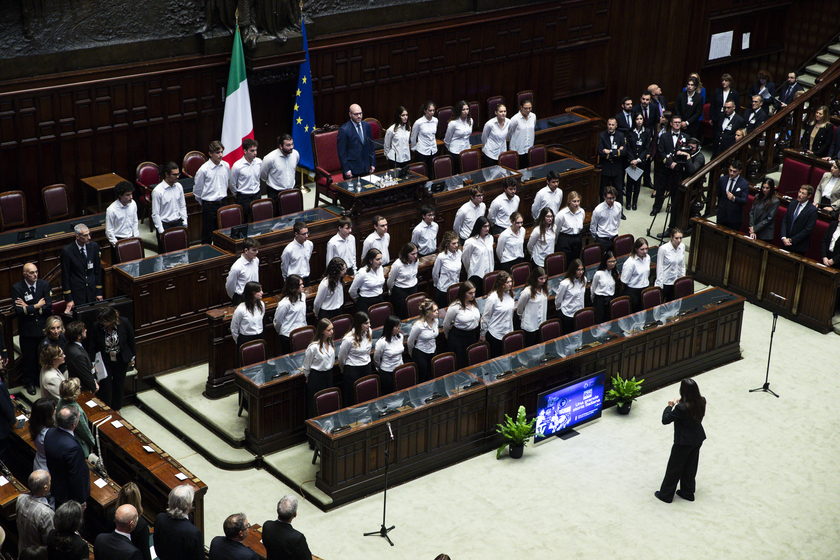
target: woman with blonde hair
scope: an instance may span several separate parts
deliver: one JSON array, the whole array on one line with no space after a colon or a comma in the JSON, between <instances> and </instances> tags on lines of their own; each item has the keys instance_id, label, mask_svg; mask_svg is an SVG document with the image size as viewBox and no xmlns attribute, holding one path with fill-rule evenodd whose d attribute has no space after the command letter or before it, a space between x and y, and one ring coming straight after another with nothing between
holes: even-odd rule
<instances>
[{"instance_id":1,"label":"woman with blonde hair","mask_svg":"<svg viewBox=\"0 0 840 560\"><path fill-rule=\"evenodd\" d=\"M81 392L81 385L79 379L75 378L70 378L61 382L59 389L60 398L56 406L56 410L60 410L64 407L75 408L79 414L79 420L74 432L75 436L81 447L85 457L87 457L96 450L95 443L91 430L89 421L83 408L78 404L77 400Z\"/></svg>"}]
</instances>

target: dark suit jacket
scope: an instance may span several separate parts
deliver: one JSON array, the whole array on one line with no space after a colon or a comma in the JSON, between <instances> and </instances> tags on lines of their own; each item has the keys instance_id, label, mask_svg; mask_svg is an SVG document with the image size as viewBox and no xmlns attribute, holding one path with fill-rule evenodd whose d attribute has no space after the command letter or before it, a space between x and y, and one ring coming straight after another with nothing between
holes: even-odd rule
<instances>
[{"instance_id":1,"label":"dark suit jacket","mask_svg":"<svg viewBox=\"0 0 840 560\"><path fill-rule=\"evenodd\" d=\"M724 107L723 94L723 88L717 88L713 94L710 103L710 120L714 123L720 122L724 116L723 105ZM730 92L727 101L734 101L736 112L739 107L739 93L730 87Z\"/></svg>"},{"instance_id":2,"label":"dark suit jacket","mask_svg":"<svg viewBox=\"0 0 840 560\"><path fill-rule=\"evenodd\" d=\"M688 105L688 95L687 91L682 91L678 96L675 103L675 113L680 116L683 121L687 123L685 131L692 137L697 137L697 130L699 130L699 123L703 116L703 105L702 98L699 92L696 90L692 97L692 104Z\"/></svg>"},{"instance_id":3,"label":"dark suit jacket","mask_svg":"<svg viewBox=\"0 0 840 560\"><path fill-rule=\"evenodd\" d=\"M82 347L75 343L68 343L65 350L67 371L70 377L75 377L79 379L82 386L82 390L88 390L95 394L96 390L96 384L94 375L92 372L93 366L88 352Z\"/></svg>"},{"instance_id":4,"label":"dark suit jacket","mask_svg":"<svg viewBox=\"0 0 840 560\"><path fill-rule=\"evenodd\" d=\"M116 328L117 330L120 343L120 352L118 356L125 365L129 364L135 356L135 341L134 330L127 318L121 317ZM95 356L96 352L102 352L102 357L106 364L106 369L109 358L106 351L106 345L105 343L107 334L101 324L97 322L93 327L93 334L89 333L90 337L91 354Z\"/></svg>"},{"instance_id":5,"label":"dark suit jacket","mask_svg":"<svg viewBox=\"0 0 840 560\"><path fill-rule=\"evenodd\" d=\"M791 244L790 249L796 252L803 253L808 250L810 243L810 236L815 226L818 212L810 201L803 202L803 207L795 221L793 221L793 216L799 203L798 201L790 204L781 225L780 238L790 238Z\"/></svg>"},{"instance_id":6,"label":"dark suit jacket","mask_svg":"<svg viewBox=\"0 0 840 560\"><path fill-rule=\"evenodd\" d=\"M674 443L680 445L700 445L706 438L705 432L701 423L696 422L690 415L686 406L681 402L672 408L669 406L665 408L662 418L662 423L665 425L674 422Z\"/></svg>"},{"instance_id":7,"label":"dark suit jacket","mask_svg":"<svg viewBox=\"0 0 840 560\"><path fill-rule=\"evenodd\" d=\"M109 533L102 533L97 536L94 543L94 555L97 560L142 560L142 556L139 550L132 544L131 540L122 535L113 532Z\"/></svg>"},{"instance_id":8,"label":"dark suit jacket","mask_svg":"<svg viewBox=\"0 0 840 560\"><path fill-rule=\"evenodd\" d=\"M209 553L209 560L258 560L257 553L240 542L232 540L224 536L216 536L211 542Z\"/></svg>"},{"instance_id":9,"label":"dark suit jacket","mask_svg":"<svg viewBox=\"0 0 840 560\"><path fill-rule=\"evenodd\" d=\"M140 552L143 560L151 560L150 541L150 532L148 523L143 516L139 516L138 521L134 529L131 533L131 542ZM106 529L112 532L115 528L115 520L116 506L109 509L106 515Z\"/></svg>"},{"instance_id":10,"label":"dark suit jacket","mask_svg":"<svg viewBox=\"0 0 840 560\"><path fill-rule=\"evenodd\" d=\"M773 82L767 81L765 85L770 97L763 101L762 107L765 111L769 111L769 107L775 96L775 86ZM758 95L761 88L761 83L757 81L750 87L749 94L750 99L754 95Z\"/></svg>"},{"instance_id":11,"label":"dark suit jacket","mask_svg":"<svg viewBox=\"0 0 840 560\"><path fill-rule=\"evenodd\" d=\"M626 158L628 162L637 159L642 160L639 164L650 160L645 157L650 153L652 134L648 129L644 128L640 137L635 133L635 129L629 133L626 140L627 152Z\"/></svg>"},{"instance_id":12,"label":"dark suit jacket","mask_svg":"<svg viewBox=\"0 0 840 560\"><path fill-rule=\"evenodd\" d=\"M753 228L755 234L758 239L769 242L773 240L775 217L777 213L780 202L778 198L774 196L771 200L759 201L755 199L749 213L749 226Z\"/></svg>"},{"instance_id":13,"label":"dark suit jacket","mask_svg":"<svg viewBox=\"0 0 840 560\"><path fill-rule=\"evenodd\" d=\"M734 112L725 130L721 128L726 117L722 117L713 127L715 135L715 154L721 153L730 147L735 143L735 132L745 127L744 119Z\"/></svg>"},{"instance_id":14,"label":"dark suit jacket","mask_svg":"<svg viewBox=\"0 0 840 560\"><path fill-rule=\"evenodd\" d=\"M305 536L294 528L288 523L275 520L263 523L263 541L267 554L267 560L311 560L312 556L307 544Z\"/></svg>"},{"instance_id":15,"label":"dark suit jacket","mask_svg":"<svg viewBox=\"0 0 840 560\"><path fill-rule=\"evenodd\" d=\"M777 97L780 102L787 104L791 103L794 99L796 93L804 88L796 81L792 86L786 80L785 83L780 86Z\"/></svg>"},{"instance_id":16,"label":"dark suit jacket","mask_svg":"<svg viewBox=\"0 0 840 560\"><path fill-rule=\"evenodd\" d=\"M726 195L727 188L730 178L728 175L722 175L719 181L717 194L718 198L717 219L719 224L741 224L743 217L743 206L748 202L749 187L749 183L740 175L734 185L732 192L735 197L735 201L730 201Z\"/></svg>"},{"instance_id":17,"label":"dark suit jacket","mask_svg":"<svg viewBox=\"0 0 840 560\"><path fill-rule=\"evenodd\" d=\"M72 540L69 551L63 549L58 551L56 548L56 540L57 532L53 529L49 534L47 540L47 546L48 560L88 560L90 556L89 551L88 544L80 535L73 533Z\"/></svg>"},{"instance_id":18,"label":"dark suit jacket","mask_svg":"<svg viewBox=\"0 0 840 560\"><path fill-rule=\"evenodd\" d=\"M742 116L746 126L747 132L749 133L762 124L767 120L768 116L766 112L763 108L759 108L757 111L753 111L751 106L744 111Z\"/></svg>"},{"instance_id":19,"label":"dark suit jacket","mask_svg":"<svg viewBox=\"0 0 840 560\"><path fill-rule=\"evenodd\" d=\"M623 158L626 150L625 137L621 132L616 131L613 138L616 148L612 149L612 144L608 131L602 131L598 137L598 141L597 150L600 160L602 175L608 177L613 177L620 176L623 172ZM609 156L603 153L604 148L610 150Z\"/></svg>"},{"instance_id":20,"label":"dark suit jacket","mask_svg":"<svg viewBox=\"0 0 840 560\"><path fill-rule=\"evenodd\" d=\"M11 435L11 424L16 415L9 391L5 384L0 379L0 440L5 440Z\"/></svg>"},{"instance_id":21,"label":"dark suit jacket","mask_svg":"<svg viewBox=\"0 0 840 560\"><path fill-rule=\"evenodd\" d=\"M672 156L675 152L675 147L669 124L669 130L659 136L657 154L659 161L665 164L668 169L673 161ZM688 138L685 133L679 132L678 143L686 142Z\"/></svg>"},{"instance_id":22,"label":"dark suit jacket","mask_svg":"<svg viewBox=\"0 0 840 560\"><path fill-rule=\"evenodd\" d=\"M75 240L63 248L61 252L62 278L62 288L66 302L73 301L75 305L93 302L97 296L102 296L101 264L99 247L97 243L90 241L86 247L87 259L83 258Z\"/></svg>"},{"instance_id":23,"label":"dark suit jacket","mask_svg":"<svg viewBox=\"0 0 840 560\"><path fill-rule=\"evenodd\" d=\"M652 135L659 121L659 116L660 116L658 107L655 107L653 102L651 102L648 108L648 117L644 124L644 126ZM634 127L635 125L635 115L642 114L644 118L643 110L640 104L633 107L632 112L634 120Z\"/></svg>"},{"instance_id":24,"label":"dark suit jacket","mask_svg":"<svg viewBox=\"0 0 840 560\"><path fill-rule=\"evenodd\" d=\"M803 133L801 143L801 149L805 151L811 150L815 157L824 157L828 155L834 134L834 125L828 124L820 129L817 133L812 145L811 140L811 134L815 124L814 122L808 122L802 127Z\"/></svg>"},{"instance_id":25,"label":"dark suit jacket","mask_svg":"<svg viewBox=\"0 0 840 560\"><path fill-rule=\"evenodd\" d=\"M365 143L361 141L352 121L348 121L339 128L337 139L337 151L342 170L346 177L348 170L356 177L369 174L370 168L375 166L375 152L372 140L372 130L370 124L364 121L360 122L365 136Z\"/></svg>"},{"instance_id":26,"label":"dark suit jacket","mask_svg":"<svg viewBox=\"0 0 840 560\"><path fill-rule=\"evenodd\" d=\"M52 313L52 303L49 283L39 278L35 285L35 293L30 300L24 298L29 292L29 287L24 279L12 286L12 302L19 298L23 299L27 306L23 309L15 305L14 310L18 318L18 332L20 336L29 337L43 337L46 318ZM33 307L42 297L45 301L45 305L38 310Z\"/></svg>"},{"instance_id":27,"label":"dark suit jacket","mask_svg":"<svg viewBox=\"0 0 840 560\"><path fill-rule=\"evenodd\" d=\"M634 125L632 125L629 127L625 116L623 110L614 116L617 122L617 130L626 136L629 131ZM632 122L635 117L631 108L631 112L630 116Z\"/></svg>"},{"instance_id":28,"label":"dark suit jacket","mask_svg":"<svg viewBox=\"0 0 840 560\"><path fill-rule=\"evenodd\" d=\"M48 469L52 477L52 491L57 507L68 501L73 500L85 505L90 494L90 479L89 470L81 446L74 436L56 427L48 429L44 439L45 452Z\"/></svg>"},{"instance_id":29,"label":"dark suit jacket","mask_svg":"<svg viewBox=\"0 0 840 560\"><path fill-rule=\"evenodd\" d=\"M831 222L822 241L822 249L821 256L824 258L828 258L835 261L835 267L840 267L840 240L836 243L833 251L829 249L830 242L833 235L838 226L838 221L836 220Z\"/></svg>"},{"instance_id":30,"label":"dark suit jacket","mask_svg":"<svg viewBox=\"0 0 840 560\"><path fill-rule=\"evenodd\" d=\"M203 540L200 530L188 519L173 519L164 511L156 516L154 527L154 542L155 550L160 560L205 560Z\"/></svg>"}]
</instances>

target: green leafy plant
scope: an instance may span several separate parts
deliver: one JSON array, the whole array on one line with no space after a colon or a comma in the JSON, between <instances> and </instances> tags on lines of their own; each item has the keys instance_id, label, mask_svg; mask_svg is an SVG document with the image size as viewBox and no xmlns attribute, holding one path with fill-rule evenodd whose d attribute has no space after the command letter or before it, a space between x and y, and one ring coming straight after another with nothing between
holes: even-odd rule
<instances>
[{"instance_id":1,"label":"green leafy plant","mask_svg":"<svg viewBox=\"0 0 840 560\"><path fill-rule=\"evenodd\" d=\"M502 435L507 441L497 451L497 459L499 459L503 451L510 445L526 445L530 438L535 435L536 417L530 421L527 420L525 406L520 406L515 420L506 414L506 421L497 425L496 431Z\"/></svg>"},{"instance_id":2,"label":"green leafy plant","mask_svg":"<svg viewBox=\"0 0 840 560\"><path fill-rule=\"evenodd\" d=\"M644 381L644 379L636 381L634 377L626 380L621 378L617 372L611 380L612 387L606 394L607 400L614 401L620 407L626 403L631 402L641 395L641 385Z\"/></svg>"}]
</instances>

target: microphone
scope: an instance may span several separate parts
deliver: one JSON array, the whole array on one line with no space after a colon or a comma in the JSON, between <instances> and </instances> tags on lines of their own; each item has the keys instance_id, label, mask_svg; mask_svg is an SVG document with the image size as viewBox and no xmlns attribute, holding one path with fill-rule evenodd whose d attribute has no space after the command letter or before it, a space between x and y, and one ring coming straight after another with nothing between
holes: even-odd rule
<instances>
[{"instance_id":1,"label":"microphone","mask_svg":"<svg viewBox=\"0 0 840 560\"><path fill-rule=\"evenodd\" d=\"M391 441L395 439L394 436L390 422L388 422L386 423L389 431Z\"/></svg>"},{"instance_id":2,"label":"microphone","mask_svg":"<svg viewBox=\"0 0 840 560\"><path fill-rule=\"evenodd\" d=\"M782 300L783 301L787 301L787 298L781 296L773 292L769 292L769 295L773 296Z\"/></svg>"}]
</instances>

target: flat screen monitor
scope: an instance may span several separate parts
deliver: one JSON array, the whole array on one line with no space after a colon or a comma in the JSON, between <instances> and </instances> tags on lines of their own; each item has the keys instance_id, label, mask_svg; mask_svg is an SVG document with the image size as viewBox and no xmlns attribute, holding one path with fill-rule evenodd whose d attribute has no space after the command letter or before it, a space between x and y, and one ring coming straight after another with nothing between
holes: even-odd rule
<instances>
[{"instance_id":1,"label":"flat screen monitor","mask_svg":"<svg viewBox=\"0 0 840 560\"><path fill-rule=\"evenodd\" d=\"M606 371L604 370L589 376L538 394L537 418L535 443L555 435L561 436L573 432L573 428L600 417L602 413L604 397L604 386Z\"/></svg>"}]
</instances>

